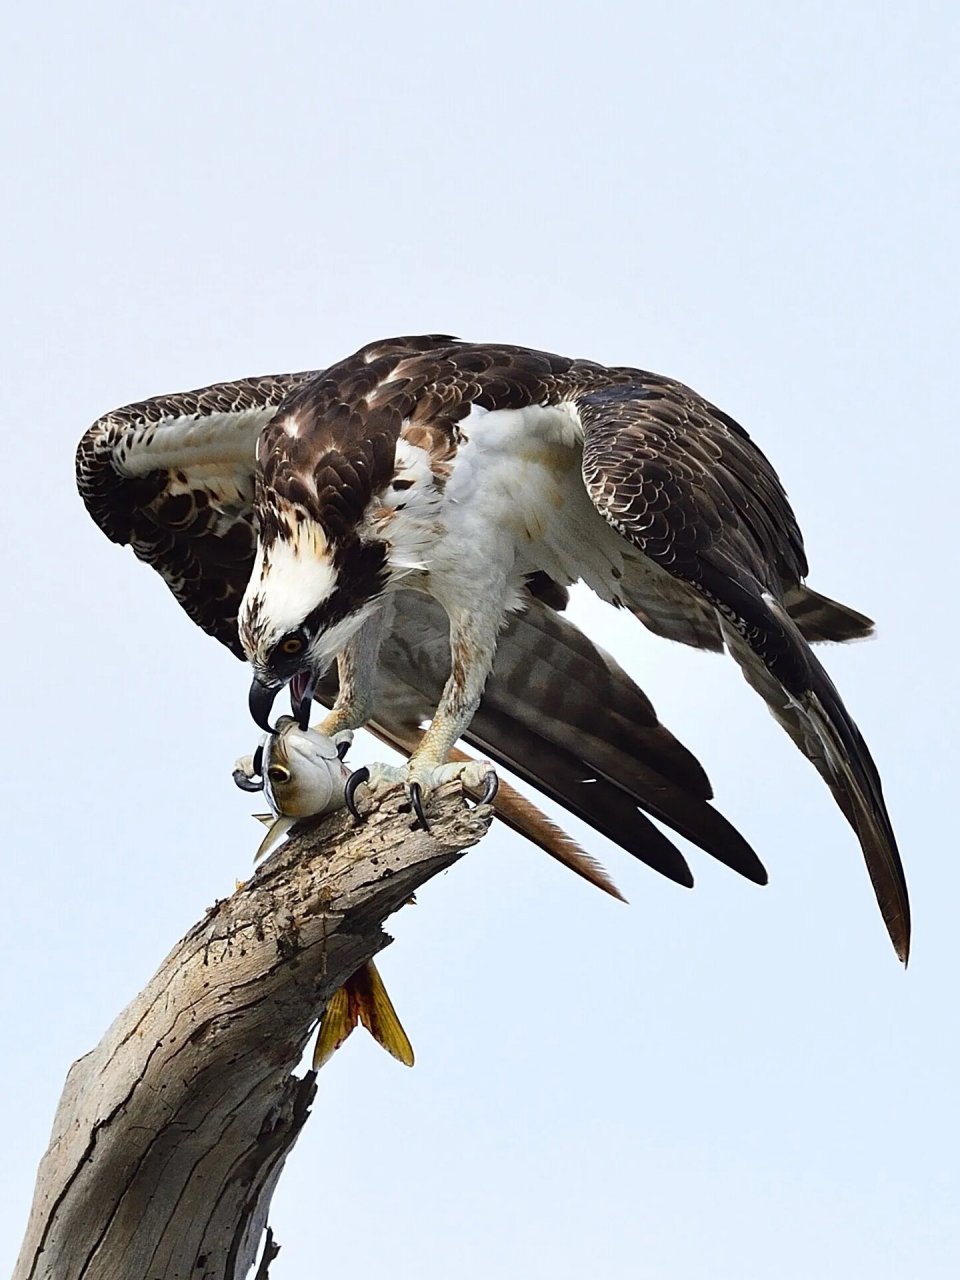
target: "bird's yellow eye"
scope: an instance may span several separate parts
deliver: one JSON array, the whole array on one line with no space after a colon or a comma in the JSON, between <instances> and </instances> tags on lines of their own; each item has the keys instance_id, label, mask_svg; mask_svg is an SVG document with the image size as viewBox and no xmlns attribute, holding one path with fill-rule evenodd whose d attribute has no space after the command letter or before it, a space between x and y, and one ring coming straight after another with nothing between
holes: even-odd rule
<instances>
[{"instance_id":1,"label":"bird's yellow eye","mask_svg":"<svg viewBox=\"0 0 960 1280\"><path fill-rule=\"evenodd\" d=\"M293 655L297 654L303 649L304 645L303 639L298 636L289 636L281 642L280 647L281 651L287 655Z\"/></svg>"},{"instance_id":2,"label":"bird's yellow eye","mask_svg":"<svg viewBox=\"0 0 960 1280\"><path fill-rule=\"evenodd\" d=\"M273 765L268 770L268 776L271 782L276 783L284 783L290 780L290 771L286 767L278 765Z\"/></svg>"}]
</instances>

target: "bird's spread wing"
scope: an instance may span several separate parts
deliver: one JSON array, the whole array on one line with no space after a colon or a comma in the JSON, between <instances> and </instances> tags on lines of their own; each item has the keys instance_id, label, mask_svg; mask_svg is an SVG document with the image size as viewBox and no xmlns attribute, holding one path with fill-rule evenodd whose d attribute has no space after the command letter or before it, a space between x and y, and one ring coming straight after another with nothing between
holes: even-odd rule
<instances>
[{"instance_id":1,"label":"bird's spread wing","mask_svg":"<svg viewBox=\"0 0 960 1280\"><path fill-rule=\"evenodd\" d=\"M468 739L626 850L679 883L692 885L692 875L682 854L638 806L757 883L767 874L747 843L710 804L710 786L697 760L658 722L651 704L621 668L544 602L534 602L527 614L514 619L502 637L492 675ZM257 532L252 511L257 438L285 401L316 376L307 372L246 379L140 402L103 416L84 435L77 452L78 487L92 516L111 540L128 545L162 576L191 619L241 657L236 614L252 568ZM442 610L426 597L405 592L398 595L397 624L383 651L380 695L372 728L407 754L433 710L449 669L448 628ZM503 818L560 857L566 840L571 863L583 853L528 802ZM561 605L564 593L546 579L531 583L532 592Z\"/></svg>"},{"instance_id":2,"label":"bird's spread wing","mask_svg":"<svg viewBox=\"0 0 960 1280\"><path fill-rule=\"evenodd\" d=\"M237 611L251 572L256 541L253 508L256 443L260 432L289 393L313 376L309 372L250 378L170 395L160 396L116 410L95 422L79 443L76 461L78 489L92 517L112 541L127 545L160 573L181 605L195 622L242 657L237 631Z\"/></svg>"},{"instance_id":3,"label":"bird's spread wing","mask_svg":"<svg viewBox=\"0 0 960 1280\"><path fill-rule=\"evenodd\" d=\"M814 639L865 633L870 621L798 586L807 569L799 532L785 494L768 462L738 424L681 384L639 377L636 381L586 389L575 398L584 430L583 475L591 500L611 525L658 566L694 590L715 609L727 643L751 685L762 695L776 718L821 773L859 839L887 928L899 956L906 961L909 948L909 905L902 866L874 764L861 735L801 631L805 624Z\"/></svg>"}]
</instances>

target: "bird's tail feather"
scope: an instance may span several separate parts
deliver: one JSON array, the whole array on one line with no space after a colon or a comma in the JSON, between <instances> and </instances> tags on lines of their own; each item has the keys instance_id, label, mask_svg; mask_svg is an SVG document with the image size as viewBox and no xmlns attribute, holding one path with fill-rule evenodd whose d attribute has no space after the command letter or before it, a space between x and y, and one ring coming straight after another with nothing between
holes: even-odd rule
<instances>
[{"instance_id":1,"label":"bird's tail feather","mask_svg":"<svg viewBox=\"0 0 960 1280\"><path fill-rule=\"evenodd\" d=\"M801 585L788 592L783 599L786 611L808 643L827 641L841 642L865 638L873 634L874 624L871 619L851 608Z\"/></svg>"},{"instance_id":2,"label":"bird's tail feather","mask_svg":"<svg viewBox=\"0 0 960 1280\"><path fill-rule=\"evenodd\" d=\"M639 860L681 885L692 887L694 881L684 857L663 832L644 815L650 814L753 882L766 883L766 872L753 850L736 829L704 800L619 751L604 751L602 744L570 727L567 747L526 728L490 706L482 704L465 738L539 789Z\"/></svg>"}]
</instances>

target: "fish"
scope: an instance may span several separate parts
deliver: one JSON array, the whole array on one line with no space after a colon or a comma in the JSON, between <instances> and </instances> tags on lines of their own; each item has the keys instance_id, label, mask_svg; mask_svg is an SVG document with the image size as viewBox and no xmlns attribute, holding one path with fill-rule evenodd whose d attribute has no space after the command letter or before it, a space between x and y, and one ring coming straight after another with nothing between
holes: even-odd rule
<instances>
[{"instance_id":1,"label":"fish","mask_svg":"<svg viewBox=\"0 0 960 1280\"><path fill-rule=\"evenodd\" d=\"M255 755L238 759L234 771L234 780L242 789L262 791L271 812L265 815L254 815L269 828L254 856L256 862L273 849L300 820L335 811L345 806L345 785L351 771L342 762L348 743L338 743L314 729L302 729L293 717L281 716L274 732L265 736Z\"/></svg>"},{"instance_id":2,"label":"fish","mask_svg":"<svg viewBox=\"0 0 960 1280\"><path fill-rule=\"evenodd\" d=\"M255 854L255 862L275 848L301 820L345 808L347 783L352 771L343 761L353 736L349 731L331 738L312 728L302 728L294 717L281 716L273 733L266 734L256 752L237 761L233 775L235 783L245 791L262 791L271 812L254 816L269 827ZM313 1060L314 1070L318 1070L361 1023L387 1052L409 1067L414 1064L414 1052L374 963L370 961L360 969L332 996L323 1013ZM497 817L585 880L621 902L626 900L601 864L528 799L502 780L492 805ZM408 756L416 745L414 734L388 735L375 728L376 736ZM473 757L455 748L450 758L467 761ZM464 792L476 801L481 797L465 785Z\"/></svg>"},{"instance_id":3,"label":"fish","mask_svg":"<svg viewBox=\"0 0 960 1280\"><path fill-rule=\"evenodd\" d=\"M254 755L238 759L234 771L234 782L245 791L262 791L271 813L254 815L269 828L254 856L257 861L280 843L300 820L336 811L345 806L345 786L351 771L342 763L351 735L339 735L339 742L311 728L302 729L293 717L282 716L274 732L265 736ZM314 1072L322 1067L358 1025L363 1025L381 1047L406 1066L414 1066L414 1052L375 964L371 960L359 968L329 1000L322 1014L312 1064Z\"/></svg>"}]
</instances>

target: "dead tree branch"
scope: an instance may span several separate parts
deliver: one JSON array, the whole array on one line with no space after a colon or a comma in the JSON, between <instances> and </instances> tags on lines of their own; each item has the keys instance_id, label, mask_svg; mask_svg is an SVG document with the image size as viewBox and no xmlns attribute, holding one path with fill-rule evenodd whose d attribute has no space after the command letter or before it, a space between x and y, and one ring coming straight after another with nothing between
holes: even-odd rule
<instances>
[{"instance_id":1,"label":"dead tree branch","mask_svg":"<svg viewBox=\"0 0 960 1280\"><path fill-rule=\"evenodd\" d=\"M491 808L465 809L457 783L441 789L431 804L431 832L416 830L402 789L391 791L362 827L343 812L307 826L277 852L240 891L215 905L173 950L144 990L117 1018L98 1046L70 1069L54 1121L51 1142L39 1168L35 1197L14 1280L241 1280L251 1270L265 1228L272 1195L288 1154L305 1123L315 1091L315 1073L294 1074L316 1019L332 992L390 941L381 924L425 881L457 860L488 829Z\"/></svg>"}]
</instances>

